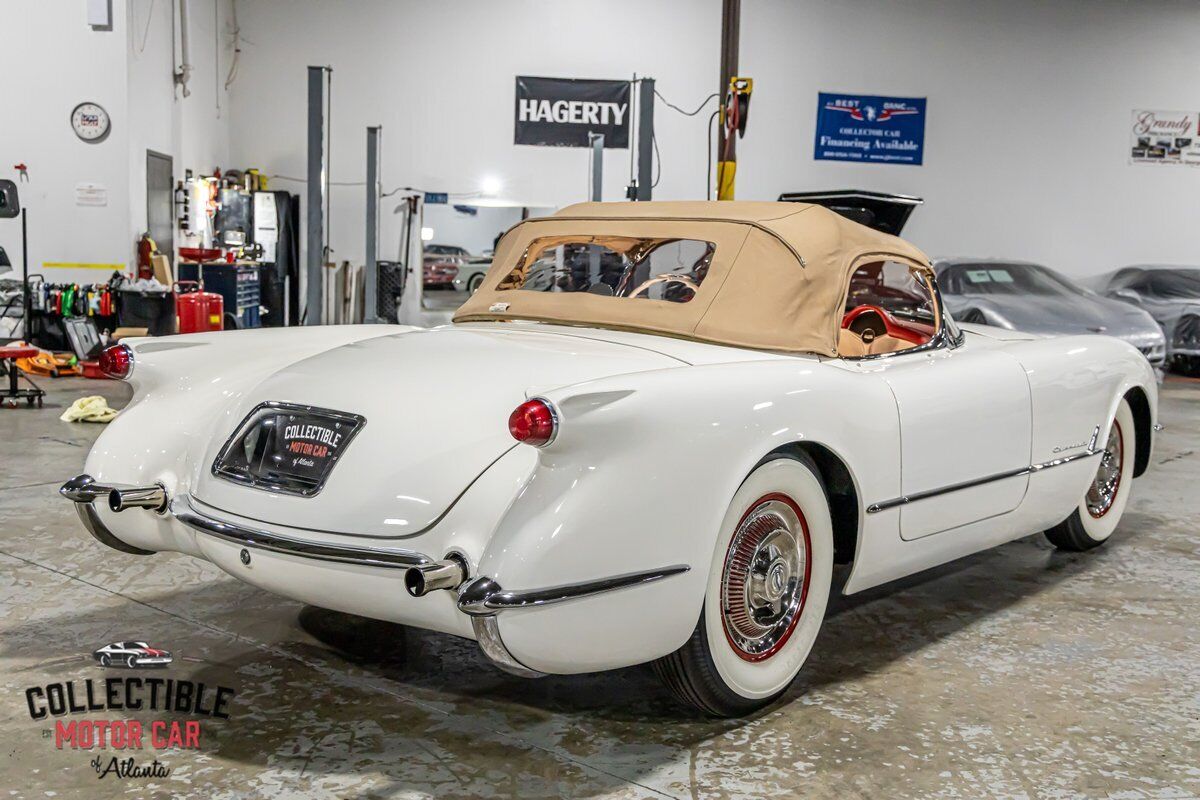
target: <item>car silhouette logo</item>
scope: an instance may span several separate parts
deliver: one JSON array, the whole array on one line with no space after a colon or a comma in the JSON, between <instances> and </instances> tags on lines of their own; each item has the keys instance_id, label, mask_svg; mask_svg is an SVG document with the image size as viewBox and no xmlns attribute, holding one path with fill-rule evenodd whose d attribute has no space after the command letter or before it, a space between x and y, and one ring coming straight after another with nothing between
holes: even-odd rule
<instances>
[{"instance_id":1,"label":"car silhouette logo","mask_svg":"<svg viewBox=\"0 0 1200 800\"><path fill-rule=\"evenodd\" d=\"M169 651L151 646L145 641L130 640L108 644L94 651L92 656L104 667L146 668L165 667L174 659Z\"/></svg>"}]
</instances>

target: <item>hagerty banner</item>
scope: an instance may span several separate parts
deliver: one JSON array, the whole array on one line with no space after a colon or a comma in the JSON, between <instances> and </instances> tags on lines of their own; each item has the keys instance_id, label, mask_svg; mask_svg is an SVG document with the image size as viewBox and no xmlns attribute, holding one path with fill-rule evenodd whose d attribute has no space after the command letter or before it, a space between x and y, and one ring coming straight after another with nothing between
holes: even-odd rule
<instances>
[{"instance_id":1,"label":"hagerty banner","mask_svg":"<svg viewBox=\"0 0 1200 800\"><path fill-rule=\"evenodd\" d=\"M826 93L819 93L814 158L824 160L922 165L926 106L926 99Z\"/></svg>"},{"instance_id":2,"label":"hagerty banner","mask_svg":"<svg viewBox=\"0 0 1200 800\"><path fill-rule=\"evenodd\" d=\"M516 76L515 144L576 147L589 147L588 133L603 134L605 148L629 148L631 86L630 81L550 78L540 77Z\"/></svg>"},{"instance_id":3,"label":"hagerty banner","mask_svg":"<svg viewBox=\"0 0 1200 800\"><path fill-rule=\"evenodd\" d=\"M1135 110L1132 117L1130 148L1130 163L1141 163L1200 166L1200 137L1197 132L1200 121L1200 113L1187 111Z\"/></svg>"}]
</instances>

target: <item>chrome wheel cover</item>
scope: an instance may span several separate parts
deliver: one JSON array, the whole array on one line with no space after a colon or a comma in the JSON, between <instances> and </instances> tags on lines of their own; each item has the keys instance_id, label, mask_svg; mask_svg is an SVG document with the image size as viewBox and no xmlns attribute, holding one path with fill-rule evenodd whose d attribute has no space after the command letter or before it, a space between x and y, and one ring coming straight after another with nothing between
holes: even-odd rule
<instances>
[{"instance_id":1,"label":"chrome wheel cover","mask_svg":"<svg viewBox=\"0 0 1200 800\"><path fill-rule=\"evenodd\" d=\"M772 495L759 500L743 518L731 540L722 575L721 594L723 626L729 641L740 657L752 661L767 658L780 648L794 629L803 609L810 575L810 543L807 528L799 509L783 495Z\"/></svg>"},{"instance_id":2,"label":"chrome wheel cover","mask_svg":"<svg viewBox=\"0 0 1200 800\"><path fill-rule=\"evenodd\" d=\"M1123 437L1119 423L1114 420L1097 472L1085 498L1086 509L1093 518L1101 518L1110 510L1116 498L1121 481L1123 465Z\"/></svg>"}]
</instances>

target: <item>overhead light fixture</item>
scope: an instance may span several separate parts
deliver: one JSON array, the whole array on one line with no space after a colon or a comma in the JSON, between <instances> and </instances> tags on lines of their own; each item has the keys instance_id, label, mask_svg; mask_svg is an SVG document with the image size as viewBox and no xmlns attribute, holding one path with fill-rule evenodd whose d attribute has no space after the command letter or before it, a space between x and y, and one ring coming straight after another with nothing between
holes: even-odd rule
<instances>
[{"instance_id":1,"label":"overhead light fixture","mask_svg":"<svg viewBox=\"0 0 1200 800\"><path fill-rule=\"evenodd\" d=\"M434 234L434 229L430 227L421 227L421 238L423 242L428 242L433 240Z\"/></svg>"},{"instance_id":2,"label":"overhead light fixture","mask_svg":"<svg viewBox=\"0 0 1200 800\"><path fill-rule=\"evenodd\" d=\"M497 195L502 190L502 183L498 177L492 176L486 176L480 181L480 186L482 194L489 196Z\"/></svg>"}]
</instances>

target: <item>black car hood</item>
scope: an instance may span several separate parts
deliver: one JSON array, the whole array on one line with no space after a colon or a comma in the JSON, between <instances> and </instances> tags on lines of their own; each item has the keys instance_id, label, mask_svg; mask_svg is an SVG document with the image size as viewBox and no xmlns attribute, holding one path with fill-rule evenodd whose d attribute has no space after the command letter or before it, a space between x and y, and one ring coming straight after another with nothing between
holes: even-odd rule
<instances>
[{"instance_id":1,"label":"black car hood","mask_svg":"<svg viewBox=\"0 0 1200 800\"><path fill-rule=\"evenodd\" d=\"M781 194L778 199L782 202L800 202L824 206L855 222L891 235L899 235L913 210L924 202L921 198L909 196L858 190L834 190L836 191L790 192Z\"/></svg>"}]
</instances>

